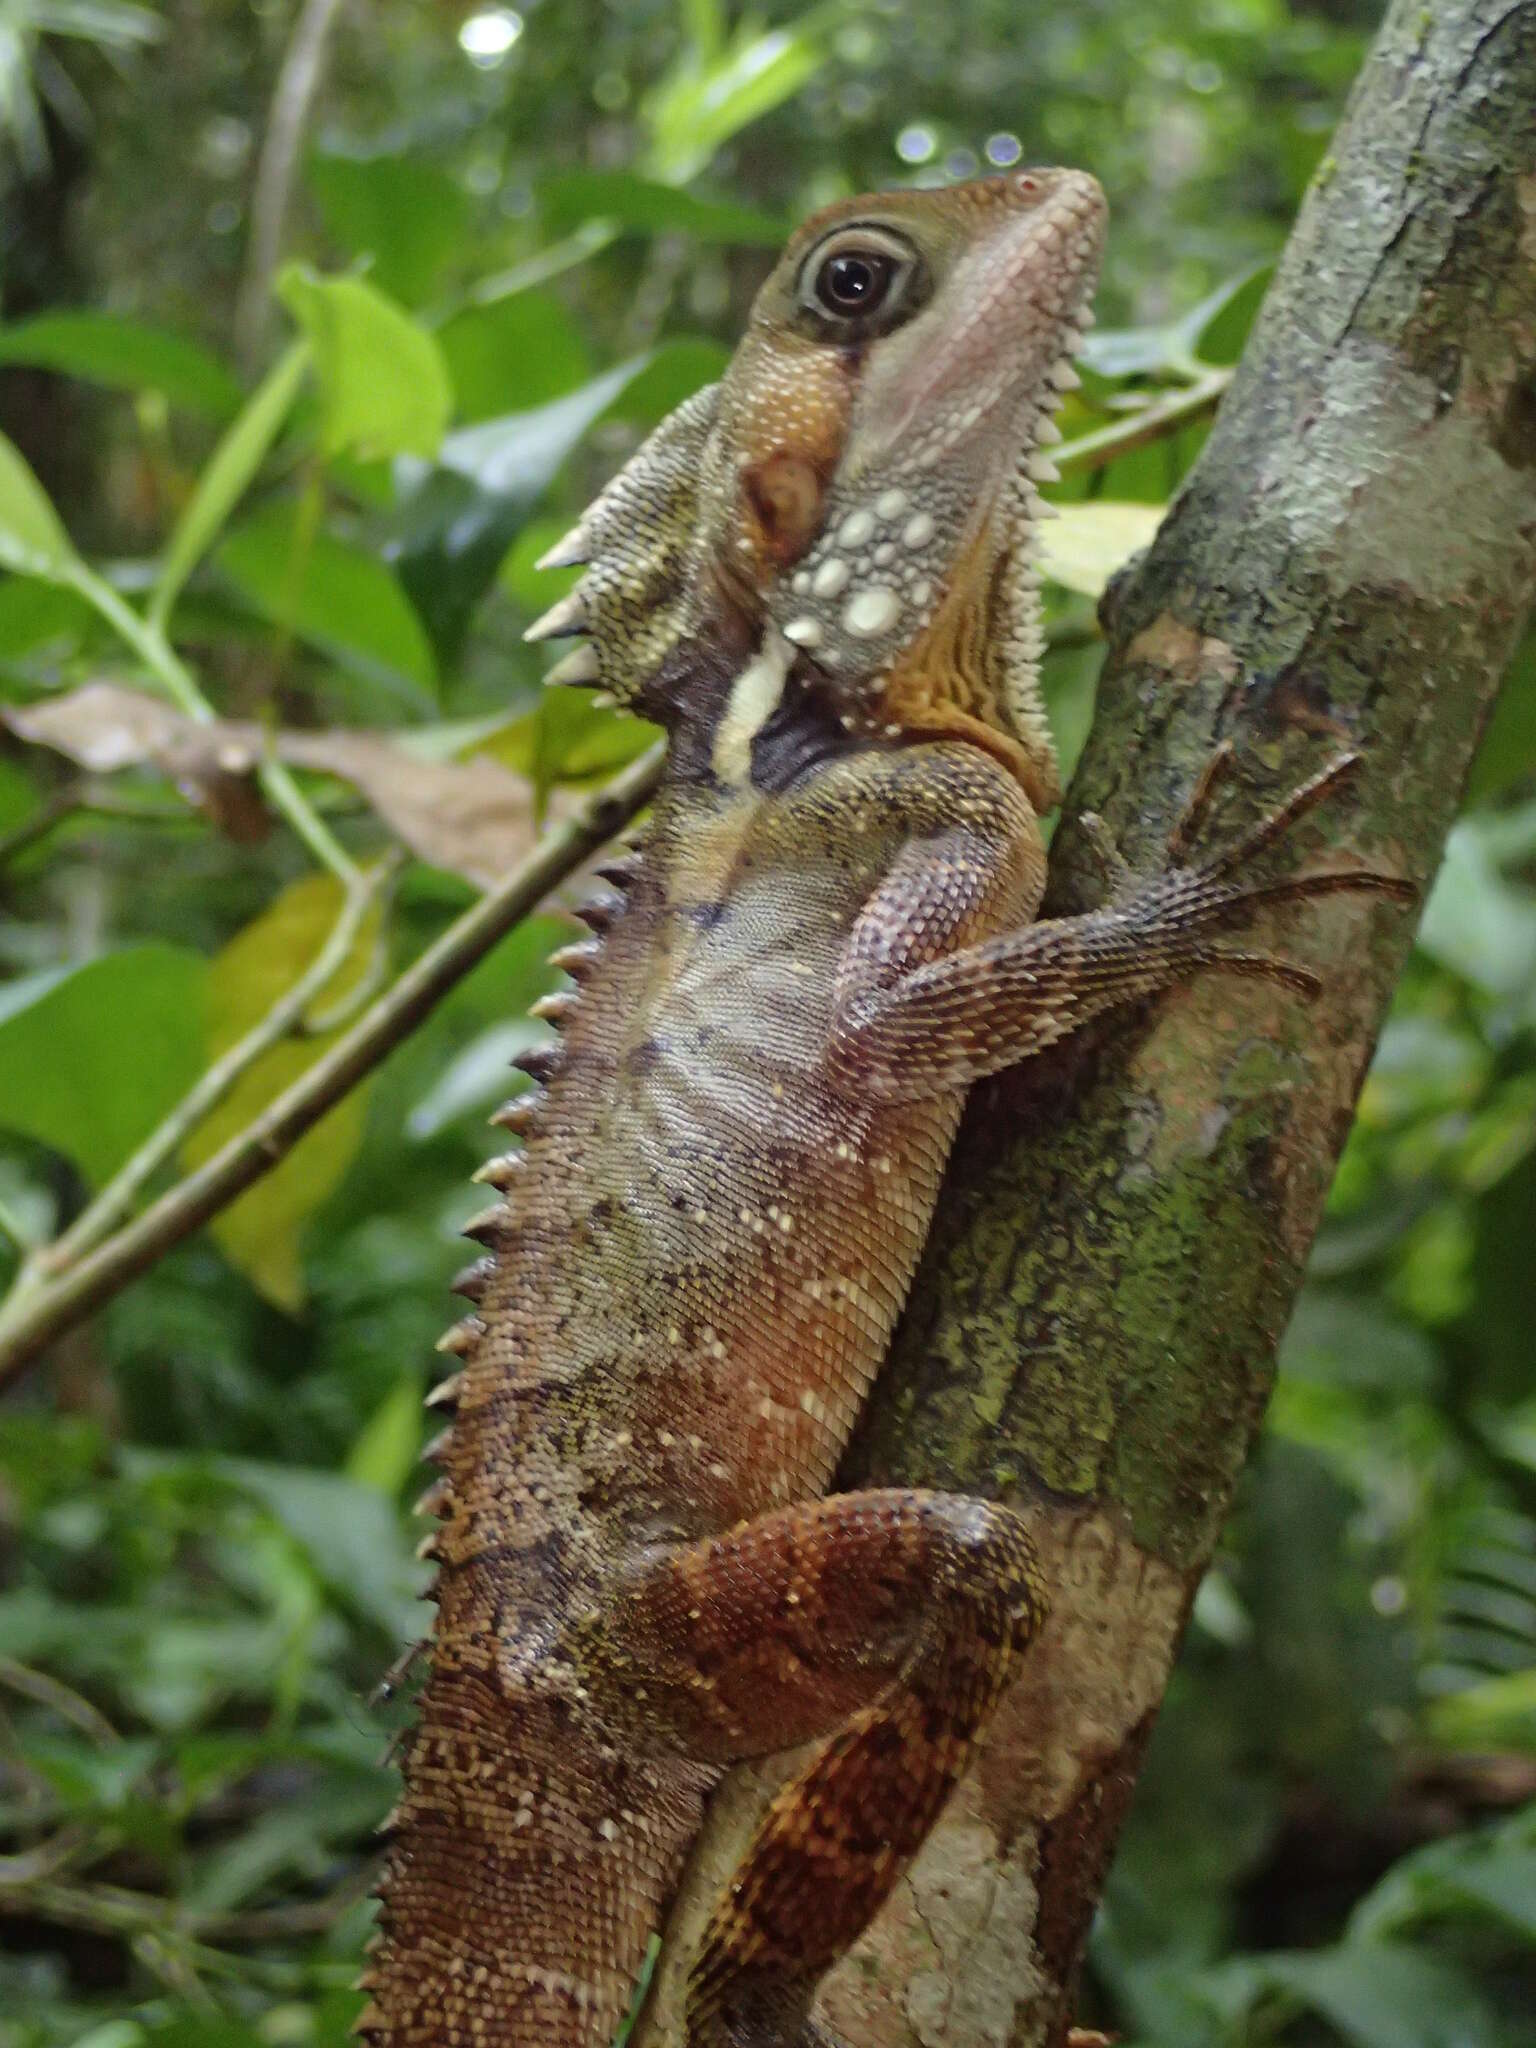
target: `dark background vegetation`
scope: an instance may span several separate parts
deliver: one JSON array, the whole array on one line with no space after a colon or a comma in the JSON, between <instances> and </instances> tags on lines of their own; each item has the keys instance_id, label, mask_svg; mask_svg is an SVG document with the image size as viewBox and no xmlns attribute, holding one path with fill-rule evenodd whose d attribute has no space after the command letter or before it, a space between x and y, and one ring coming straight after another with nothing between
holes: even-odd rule
<instances>
[{"instance_id":1,"label":"dark background vegetation","mask_svg":"<svg viewBox=\"0 0 1536 2048\"><path fill-rule=\"evenodd\" d=\"M0 805L0 1287L107 1182L203 1068L310 962L342 893L252 782L263 729L311 735L301 785L339 842L364 861L397 836L409 857L304 1034L264 1056L159 1180L241 1126L578 789L644 743L632 725L538 694L542 661L517 635L560 586L530 565L646 426L718 367L783 227L838 193L1020 160L1084 163L1107 185L1116 219L1086 385L1064 425L1088 433L1231 360L1374 27L1371 6L1274 0L875 0L737 16L709 0L347 5L19 0L0 11L0 418L99 581L81 580L24 471L1 466ZM412 1554L420 1410L493 1106L563 922L525 924L277 1173L19 1378L0 1410L0 2048L341 2043L366 1926L369 1835L392 1797L378 1758L397 1710L370 1695L423 1616ZM1509 682L1366 1092L1228 1542L1205 1587L1093 1943L1083 2015L1147 2048L1349 2043L1362 2048L1494 2048L1536 2041L1536 659L1529 642ZM1054 590L1049 692L1069 752L1085 730L1098 656L1086 600L1190 465L1198 423L1063 486L1077 561ZM196 686L240 730L219 754L145 722L167 664L103 613L151 603L168 542L209 511L167 631ZM316 24L329 28L290 180L271 169L273 84ZM245 400L302 333L310 366L259 437ZM353 727L396 736L365 773L338 734ZM285 220L279 270L252 243L262 212Z\"/></svg>"}]
</instances>

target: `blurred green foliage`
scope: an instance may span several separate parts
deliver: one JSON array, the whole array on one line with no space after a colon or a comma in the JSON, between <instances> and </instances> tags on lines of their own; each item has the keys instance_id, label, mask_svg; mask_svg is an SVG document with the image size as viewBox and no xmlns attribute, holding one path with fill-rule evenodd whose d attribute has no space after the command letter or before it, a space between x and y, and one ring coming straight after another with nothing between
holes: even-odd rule
<instances>
[{"instance_id":1,"label":"blurred green foliage","mask_svg":"<svg viewBox=\"0 0 1536 2048\"><path fill-rule=\"evenodd\" d=\"M232 339L252 211L275 196L261 147L296 10L275 1L180 0L159 10L61 1L0 14L5 276L0 361L0 795L0 1285L114 1175L207 1063L310 963L340 892L252 784L249 740L192 759L142 725L155 697L326 745L332 774L302 756L301 803L348 859L372 860L393 831L415 857L300 1036L252 1068L189 1155L257 1110L363 996L473 897L474 847L426 771L493 776L503 835L634 754L636 729L584 704L541 699L520 626L560 588L531 565L642 431L719 367L773 243L795 215L843 191L1025 159L1089 164L1109 186L1116 222L1097 333L1069 437L1232 359L1362 53L1367 11L1338 0L1085 0L1022 11L1002 0L850 0L739 17L706 0L373 7L336 25L287 203L289 265L246 284L255 360L239 368ZM563 922L530 918L270 1181L64 1341L0 1411L0 2048L339 2045L355 2011L371 1830L390 1802L378 1679L424 1624L410 1521L423 1391L483 1137ZM1526 644L1492 727L1345 1156L1260 1453L1198 1610L1095 1937L1082 2016L1148 2048L1518 2048L1536 2033L1536 1439L1530 1247L1536 1240L1536 649ZM1098 652L1082 603L1189 467L1198 423L1065 485L1047 688L1069 754L1090 718ZM391 743L367 773L335 746L358 727ZM120 684L120 728L71 693Z\"/></svg>"}]
</instances>

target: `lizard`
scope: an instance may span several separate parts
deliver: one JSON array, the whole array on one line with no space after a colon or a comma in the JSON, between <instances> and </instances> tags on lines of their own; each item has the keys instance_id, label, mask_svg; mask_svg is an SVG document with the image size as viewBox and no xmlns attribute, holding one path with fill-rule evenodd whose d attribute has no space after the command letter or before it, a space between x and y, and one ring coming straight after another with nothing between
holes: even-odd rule
<instances>
[{"instance_id":1,"label":"lizard","mask_svg":"<svg viewBox=\"0 0 1536 2048\"><path fill-rule=\"evenodd\" d=\"M548 680L597 687L666 728L668 763L638 848L602 869L583 938L553 955L573 985L534 1006L559 1032L519 1061L534 1083L493 1118L520 1142L481 1171L496 1199L467 1229L485 1253L457 1282L473 1308L442 1340L456 1367L427 1397L450 1421L431 1448L435 1629L387 1840L360 2033L392 2048L601 2048L613 2039L711 1793L730 1764L821 1739L810 1761L773 1799L692 1960L686 2023L689 2048L820 2048L815 1986L868 1923L929 1830L1047 1606L1024 1517L1011 1505L926 1491L827 1492L912 1280L967 1089L1103 1015L1216 967L1316 990L1306 969L1218 942L1267 907L1346 889L1403 894L1394 878L1359 866L1265 876L1253 863L1348 772L1347 755L1313 776L1239 844L1195 857L1192 818L1161 872L1119 875L1101 909L1043 918L1044 818L1061 796L1042 695L1037 539L1058 409L1089 319L1107 216L1099 185L1079 170L1037 169L835 203L802 226L763 286L727 372L659 426L544 563L585 570L529 637L578 639Z\"/></svg>"}]
</instances>

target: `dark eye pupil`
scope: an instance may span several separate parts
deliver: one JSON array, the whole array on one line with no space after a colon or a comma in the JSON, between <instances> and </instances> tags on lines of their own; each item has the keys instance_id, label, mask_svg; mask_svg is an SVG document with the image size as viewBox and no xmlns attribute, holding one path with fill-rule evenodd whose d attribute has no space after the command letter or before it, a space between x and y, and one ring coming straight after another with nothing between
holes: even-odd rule
<instances>
[{"instance_id":1,"label":"dark eye pupil","mask_svg":"<svg viewBox=\"0 0 1536 2048\"><path fill-rule=\"evenodd\" d=\"M817 294L824 306L838 314L871 311L883 301L889 285L891 264L879 254L846 252L832 255L822 265L816 281Z\"/></svg>"}]
</instances>

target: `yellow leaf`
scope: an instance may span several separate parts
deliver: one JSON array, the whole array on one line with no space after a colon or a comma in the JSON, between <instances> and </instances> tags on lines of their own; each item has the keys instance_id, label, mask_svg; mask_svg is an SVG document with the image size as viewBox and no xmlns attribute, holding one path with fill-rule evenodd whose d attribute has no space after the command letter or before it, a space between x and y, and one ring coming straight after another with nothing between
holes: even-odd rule
<instances>
[{"instance_id":1,"label":"yellow leaf","mask_svg":"<svg viewBox=\"0 0 1536 2048\"><path fill-rule=\"evenodd\" d=\"M1100 596L1113 574L1135 553L1149 545L1164 516L1167 507L1127 501L1094 500L1056 505L1059 516L1041 528L1041 566L1043 574L1063 587L1093 598Z\"/></svg>"},{"instance_id":2,"label":"yellow leaf","mask_svg":"<svg viewBox=\"0 0 1536 2048\"><path fill-rule=\"evenodd\" d=\"M265 1297L291 1312L301 1308L305 1295L300 1243L303 1223L342 1179L362 1137L366 1086L355 1088L265 1176L209 1226L225 1254ZM311 876L293 885L227 945L211 964L209 983L209 1057L216 1058L257 1023L313 961L337 919L343 900L341 884L330 876ZM197 1167L255 1118L330 1048L337 1031L286 1039L261 1056L187 1142L183 1153L188 1166ZM368 916L349 954L314 1008L322 1018L352 991L367 972L378 939L379 911Z\"/></svg>"}]
</instances>

